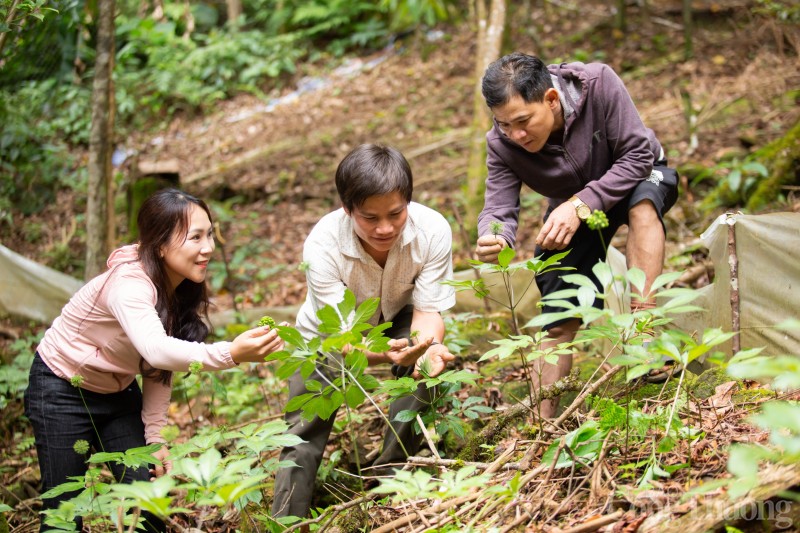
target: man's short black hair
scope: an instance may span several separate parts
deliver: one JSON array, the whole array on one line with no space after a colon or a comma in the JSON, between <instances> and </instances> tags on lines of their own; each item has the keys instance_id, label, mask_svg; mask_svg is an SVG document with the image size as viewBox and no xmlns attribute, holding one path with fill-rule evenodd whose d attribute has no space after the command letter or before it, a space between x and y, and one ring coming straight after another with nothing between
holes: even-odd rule
<instances>
[{"instance_id":1,"label":"man's short black hair","mask_svg":"<svg viewBox=\"0 0 800 533\"><path fill-rule=\"evenodd\" d=\"M337 169L335 180L337 191L343 206L349 211L359 207L369 198L375 196L380 196L397 191L410 203L413 190L413 179L410 165L400 151L390 146L378 144L362 144L351 151L340 163Z\"/></svg>"},{"instance_id":2,"label":"man's short black hair","mask_svg":"<svg viewBox=\"0 0 800 533\"><path fill-rule=\"evenodd\" d=\"M542 102L547 89L553 87L552 80L545 64L537 57L518 52L516 52L505 56L495 61L488 66L482 79L482 93L488 107L493 108L506 104L513 96L518 95L527 103Z\"/></svg>"}]
</instances>

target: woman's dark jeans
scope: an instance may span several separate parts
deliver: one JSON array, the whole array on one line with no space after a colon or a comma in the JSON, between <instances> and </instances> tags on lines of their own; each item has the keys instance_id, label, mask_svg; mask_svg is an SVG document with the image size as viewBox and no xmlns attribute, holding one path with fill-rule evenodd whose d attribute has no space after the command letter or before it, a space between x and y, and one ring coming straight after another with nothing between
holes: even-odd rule
<instances>
[{"instance_id":1,"label":"woman's dark jeans","mask_svg":"<svg viewBox=\"0 0 800 533\"><path fill-rule=\"evenodd\" d=\"M87 470L86 455L77 453L74 449L75 441L86 440L95 451L120 452L145 445L144 426L141 418L142 404L142 393L136 381L118 393L102 394L80 389L54 374L37 353L31 367L28 387L24 395L25 413L33 427L42 481L42 493L67 481L70 476L83 476ZM147 467L135 469L116 464L108 464L116 479L128 483L139 480L149 480L151 476ZM43 510L58 508L60 502L76 496L78 491L43 500ZM148 519L148 531L163 531L164 525L151 515ZM43 516L40 531L47 531Z\"/></svg>"}]
</instances>

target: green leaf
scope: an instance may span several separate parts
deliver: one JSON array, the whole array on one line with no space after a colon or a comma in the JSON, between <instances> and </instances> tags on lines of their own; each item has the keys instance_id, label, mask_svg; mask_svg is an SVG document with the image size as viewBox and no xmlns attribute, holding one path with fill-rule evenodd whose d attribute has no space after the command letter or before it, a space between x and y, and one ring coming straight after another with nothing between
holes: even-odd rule
<instances>
[{"instance_id":1,"label":"green leaf","mask_svg":"<svg viewBox=\"0 0 800 533\"><path fill-rule=\"evenodd\" d=\"M568 274L561 277L566 282L576 285L579 287L585 287L595 292L597 291L597 287L592 279L587 276L580 274Z\"/></svg>"},{"instance_id":2,"label":"green leaf","mask_svg":"<svg viewBox=\"0 0 800 533\"><path fill-rule=\"evenodd\" d=\"M357 380L363 389L367 391L372 391L376 389L379 385L379 381L373 376L369 374L363 374L358 376Z\"/></svg>"},{"instance_id":3,"label":"green leaf","mask_svg":"<svg viewBox=\"0 0 800 533\"><path fill-rule=\"evenodd\" d=\"M368 365L368 361L366 355L360 350L351 350L345 357L345 364L356 378L361 375Z\"/></svg>"},{"instance_id":4,"label":"green leaf","mask_svg":"<svg viewBox=\"0 0 800 533\"><path fill-rule=\"evenodd\" d=\"M353 409L357 408L364 400L366 397L359 387L355 386L351 386L346 389L345 394L345 399L347 406Z\"/></svg>"},{"instance_id":5,"label":"green leaf","mask_svg":"<svg viewBox=\"0 0 800 533\"><path fill-rule=\"evenodd\" d=\"M519 350L527 349L533 342L533 338L526 335L514 336L516 335L511 335L509 339L501 339L490 343L498 346L485 353L479 360L479 362L494 357L498 357L498 359L502 360L514 354Z\"/></svg>"},{"instance_id":6,"label":"green leaf","mask_svg":"<svg viewBox=\"0 0 800 533\"><path fill-rule=\"evenodd\" d=\"M406 423L415 420L418 412L414 410L402 410L395 416L394 421Z\"/></svg>"},{"instance_id":7,"label":"green leaf","mask_svg":"<svg viewBox=\"0 0 800 533\"><path fill-rule=\"evenodd\" d=\"M768 169L761 163L754 161L752 162L748 162L742 165L742 170L753 173L757 174L763 177L768 177Z\"/></svg>"},{"instance_id":8,"label":"green leaf","mask_svg":"<svg viewBox=\"0 0 800 533\"><path fill-rule=\"evenodd\" d=\"M738 478L749 478L757 476L759 469L759 462L764 458L765 454L763 448L752 445L747 445L735 444L730 447L728 463L728 471Z\"/></svg>"},{"instance_id":9,"label":"green leaf","mask_svg":"<svg viewBox=\"0 0 800 533\"><path fill-rule=\"evenodd\" d=\"M320 333L329 334L336 334L341 332L343 328L342 321L338 312L332 307L327 305L317 311L317 316L320 321L319 329Z\"/></svg>"},{"instance_id":10,"label":"green leaf","mask_svg":"<svg viewBox=\"0 0 800 533\"><path fill-rule=\"evenodd\" d=\"M608 290L612 286L614 279L610 265L605 261L598 261L592 268L593 273L597 278L601 286L604 290Z\"/></svg>"},{"instance_id":11,"label":"green leaf","mask_svg":"<svg viewBox=\"0 0 800 533\"><path fill-rule=\"evenodd\" d=\"M379 298L369 298L362 303L358 308L355 314L354 323L363 323L368 321L376 312L378 308L380 300Z\"/></svg>"},{"instance_id":12,"label":"green leaf","mask_svg":"<svg viewBox=\"0 0 800 533\"><path fill-rule=\"evenodd\" d=\"M289 326L279 326L276 327L278 332L279 337L287 343L295 347L300 348L308 349L305 341L298 330Z\"/></svg>"},{"instance_id":13,"label":"green leaf","mask_svg":"<svg viewBox=\"0 0 800 533\"><path fill-rule=\"evenodd\" d=\"M741 184L741 180L742 174L740 169L734 168L730 172L727 178L727 182L731 191L735 192L739 190Z\"/></svg>"},{"instance_id":14,"label":"green leaf","mask_svg":"<svg viewBox=\"0 0 800 533\"><path fill-rule=\"evenodd\" d=\"M564 468L574 465L572 455L578 458L584 459L583 463L590 463L598 457L606 432L599 429L596 421L591 420L586 422L580 427L564 436L565 445L571 449L573 453L571 456L566 450L562 450L557 460L555 456L560 444L559 440L554 441L542 457L541 464L545 464L549 465L556 461L555 468Z\"/></svg>"},{"instance_id":15,"label":"green leaf","mask_svg":"<svg viewBox=\"0 0 800 533\"><path fill-rule=\"evenodd\" d=\"M596 287L589 287L581 286L578 291L578 302L581 307L591 307L595 301L596 293Z\"/></svg>"},{"instance_id":16,"label":"green leaf","mask_svg":"<svg viewBox=\"0 0 800 533\"><path fill-rule=\"evenodd\" d=\"M304 407L305 405L316 397L316 395L312 393L306 393L294 397L289 400L284 408L284 412L289 413L300 409Z\"/></svg>"},{"instance_id":17,"label":"green leaf","mask_svg":"<svg viewBox=\"0 0 800 533\"><path fill-rule=\"evenodd\" d=\"M300 359L293 359L287 361L281 365L276 369L276 377L282 380L286 380L290 378L305 361L306 360Z\"/></svg>"},{"instance_id":18,"label":"green leaf","mask_svg":"<svg viewBox=\"0 0 800 533\"><path fill-rule=\"evenodd\" d=\"M513 248L507 247L501 250L498 255L498 263L500 266L505 268L509 266L516 254Z\"/></svg>"},{"instance_id":19,"label":"green leaf","mask_svg":"<svg viewBox=\"0 0 800 533\"><path fill-rule=\"evenodd\" d=\"M634 267L628 270L627 274L627 278L631 284L637 291L640 294L644 294L644 289L646 282L646 277L644 272L640 269Z\"/></svg>"},{"instance_id":20,"label":"green leaf","mask_svg":"<svg viewBox=\"0 0 800 533\"><path fill-rule=\"evenodd\" d=\"M652 292L673 282L680 278L683 274L683 272L668 272L660 275L654 280L651 286L651 292Z\"/></svg>"}]
</instances>

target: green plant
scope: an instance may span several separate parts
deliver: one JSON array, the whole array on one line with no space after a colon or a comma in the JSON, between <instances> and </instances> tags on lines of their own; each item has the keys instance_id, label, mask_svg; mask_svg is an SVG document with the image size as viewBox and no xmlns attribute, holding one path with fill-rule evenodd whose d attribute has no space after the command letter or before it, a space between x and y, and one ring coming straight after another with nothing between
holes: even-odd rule
<instances>
[{"instance_id":1,"label":"green plant","mask_svg":"<svg viewBox=\"0 0 800 533\"><path fill-rule=\"evenodd\" d=\"M445 472L440 479L436 479L433 475L423 470L417 470L413 472L402 470L396 472L394 478L382 480L379 486L372 489L371 493L392 495L391 500L397 502L420 499L443 500L465 495L474 489L483 487L490 477L485 474L474 475L477 470L472 466L465 466L459 469Z\"/></svg>"},{"instance_id":2,"label":"green plant","mask_svg":"<svg viewBox=\"0 0 800 533\"><path fill-rule=\"evenodd\" d=\"M35 337L24 337L14 341L8 347L8 352L11 357L9 365L4 363L4 359L0 359L0 410L5 409L9 402L21 400L28 381L28 375L34 356L33 346L38 342L40 336Z\"/></svg>"},{"instance_id":3,"label":"green plant","mask_svg":"<svg viewBox=\"0 0 800 533\"><path fill-rule=\"evenodd\" d=\"M177 513L191 513L199 525L234 506L243 513L248 503L261 503L264 498L264 481L279 468L292 465L264 457L279 448L298 444L300 439L286 432L287 426L283 421L277 420L262 424L250 424L235 430L219 428L203 431L185 443L172 446L169 459L175 464L172 471L152 482L117 483L110 479L106 470L91 466L85 476L79 476L48 491L44 496L53 497L77 490L80 494L61 503L58 509L46 511L46 524L57 530L74 531L74 518L80 516L96 531L117 531L119 527L134 527L141 509L168 521ZM160 448L160 443L116 453L96 453L88 459L89 464L116 463L129 467L142 467L159 461L151 454ZM216 447L231 449L224 456ZM270 527L276 522L271 519L265 519Z\"/></svg>"},{"instance_id":4,"label":"green plant","mask_svg":"<svg viewBox=\"0 0 800 533\"><path fill-rule=\"evenodd\" d=\"M720 193L718 201L723 205L745 204L749 196L755 189L761 179L766 178L769 174L765 165L749 157L744 159L735 158L731 160L721 162L698 173L692 181L693 186L704 180L711 179L715 181L715 186Z\"/></svg>"},{"instance_id":5,"label":"green plant","mask_svg":"<svg viewBox=\"0 0 800 533\"><path fill-rule=\"evenodd\" d=\"M407 377L382 382L375 394L386 394L390 402L401 397L414 394L420 384L424 384L432 393L428 408L422 414L415 411L402 411L397 414L395 421L408 422L416 420L418 415L424 425L432 425L436 435L443 437L450 432L462 440L466 435L465 429L467 422L477 420L482 416L494 412L492 408L485 405L482 397L470 396L463 400L458 397L458 393L466 386L475 386L479 376L475 373L463 370L446 371L436 377L430 377L422 367L420 371L422 375L419 380ZM416 431L420 432L422 428L416 426Z\"/></svg>"},{"instance_id":6,"label":"green plant","mask_svg":"<svg viewBox=\"0 0 800 533\"><path fill-rule=\"evenodd\" d=\"M742 496L757 486L762 463L785 464L797 463L800 459L800 405L795 401L774 401L766 402L757 413L751 417L751 422L770 433L767 445L755 444L735 444L731 446L728 462L728 471L734 476L728 485L728 493L733 499ZM800 364L795 356L779 356L761 355L762 349L752 349L739 352L728 362L727 371L731 376L741 379L762 379L771 382L775 389L781 391L797 390L800 386ZM789 319L778 325L778 329L789 330L800 330L800 322L796 319Z\"/></svg>"}]
</instances>

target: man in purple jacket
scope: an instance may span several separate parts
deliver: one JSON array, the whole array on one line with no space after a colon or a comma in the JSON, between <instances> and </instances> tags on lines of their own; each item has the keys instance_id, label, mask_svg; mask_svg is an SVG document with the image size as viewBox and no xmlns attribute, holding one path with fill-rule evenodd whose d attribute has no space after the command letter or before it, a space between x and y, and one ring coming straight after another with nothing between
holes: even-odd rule
<instances>
[{"instance_id":1,"label":"man in purple jacket","mask_svg":"<svg viewBox=\"0 0 800 533\"><path fill-rule=\"evenodd\" d=\"M520 191L523 183L549 199L549 206L536 241L535 255L548 256L569 249L570 253L561 261L561 265L575 267L575 272L594 278L591 268L606 257L607 245L620 225L628 224L626 252L628 267L637 267L646 273L645 295L663 267L665 236L663 216L677 200L677 174L667 169L663 150L654 133L644 125L624 84L611 68L602 64L571 63L547 66L537 57L514 52L490 64L482 80L483 97L494 116L494 126L487 134L487 177L484 208L478 218L479 234L476 250L478 258L485 262L495 261L501 248L514 245L520 206ZM545 347L572 340L580 326L580 319L568 318L547 325L548 339ZM568 374L572 364L572 356L562 354L557 365L542 363L542 384L549 384ZM543 296L572 286L562 280L560 271L537 276L537 283ZM602 238L584 222L595 209L605 212L609 221ZM554 416L558 400L542 404L542 417ZM492 221L503 222L503 231L496 236L488 229ZM638 308L654 307L654 300L646 298L632 302ZM545 306L544 312L564 311Z\"/></svg>"}]
</instances>

